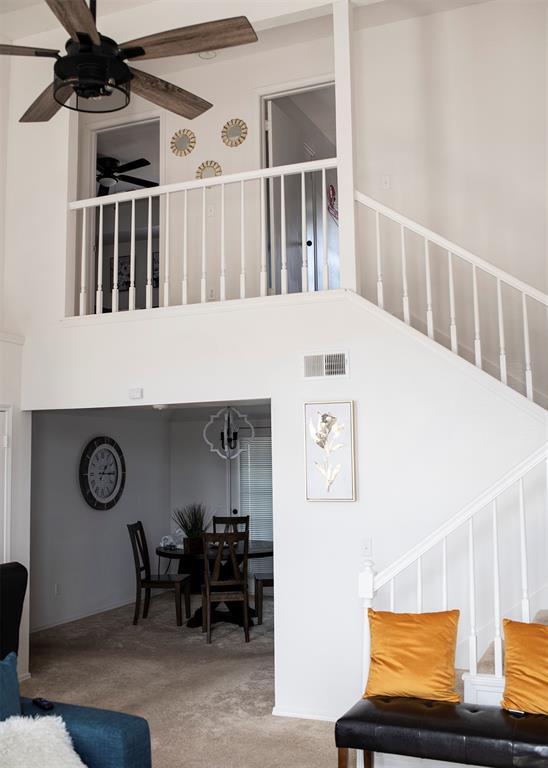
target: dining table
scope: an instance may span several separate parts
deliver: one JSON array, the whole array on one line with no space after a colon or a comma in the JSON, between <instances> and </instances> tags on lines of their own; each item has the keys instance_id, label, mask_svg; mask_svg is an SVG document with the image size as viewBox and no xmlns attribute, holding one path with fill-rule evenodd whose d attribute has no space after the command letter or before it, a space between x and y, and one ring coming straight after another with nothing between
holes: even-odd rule
<instances>
[{"instance_id":1,"label":"dining table","mask_svg":"<svg viewBox=\"0 0 548 768\"><path fill-rule=\"evenodd\" d=\"M158 575L160 571L160 565L161 557L170 560L165 570L167 574L173 560L178 561L178 573L191 573L199 568L199 572L203 575L204 554L203 550L198 552L189 552L177 547L158 546L155 551L158 559ZM234 603L227 603L227 610L219 611L216 607L212 609L212 623L225 622L241 625L242 621L241 607ZM250 539L248 549L248 560L269 558L273 556L273 542L268 540ZM201 605L187 622L187 628L202 627L202 610ZM208 559L211 563L217 558L217 549L211 549L208 553ZM249 606L250 625L253 625L252 617L256 616L255 610ZM204 580L202 575L199 592L201 595L201 584Z\"/></svg>"}]
</instances>

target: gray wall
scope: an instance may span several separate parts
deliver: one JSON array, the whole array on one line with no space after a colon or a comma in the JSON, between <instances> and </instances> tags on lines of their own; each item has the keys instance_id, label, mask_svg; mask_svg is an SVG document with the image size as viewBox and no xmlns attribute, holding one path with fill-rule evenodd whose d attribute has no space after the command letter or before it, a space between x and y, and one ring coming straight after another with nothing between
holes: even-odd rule
<instances>
[{"instance_id":1,"label":"gray wall","mask_svg":"<svg viewBox=\"0 0 548 768\"><path fill-rule=\"evenodd\" d=\"M114 415L79 412L35 413L33 419L31 528L31 630L64 622L130 602L133 598L135 585L132 556L126 524L141 519L145 527L151 552L170 527L169 470L169 436L166 422L153 413L145 417L125 416L118 411ZM90 439L102 433L114 438L122 448L126 463L126 486L119 503L109 511L94 510L85 503L79 488L78 469L82 450ZM55 584L59 584L59 595L55 594Z\"/></svg>"}]
</instances>

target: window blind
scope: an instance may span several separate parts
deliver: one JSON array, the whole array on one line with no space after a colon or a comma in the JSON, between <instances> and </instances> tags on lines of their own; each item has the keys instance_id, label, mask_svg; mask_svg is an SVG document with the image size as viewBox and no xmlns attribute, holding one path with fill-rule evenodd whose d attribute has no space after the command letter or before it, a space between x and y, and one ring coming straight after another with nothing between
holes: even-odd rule
<instances>
[{"instance_id":1,"label":"window blind","mask_svg":"<svg viewBox=\"0 0 548 768\"><path fill-rule=\"evenodd\" d=\"M263 434L252 437L242 437L241 444L244 450L240 455L240 511L242 515L250 515L250 539L273 540L272 502L272 447L270 434ZM257 560L250 560L250 577L255 573L272 572L272 558L266 558Z\"/></svg>"}]
</instances>

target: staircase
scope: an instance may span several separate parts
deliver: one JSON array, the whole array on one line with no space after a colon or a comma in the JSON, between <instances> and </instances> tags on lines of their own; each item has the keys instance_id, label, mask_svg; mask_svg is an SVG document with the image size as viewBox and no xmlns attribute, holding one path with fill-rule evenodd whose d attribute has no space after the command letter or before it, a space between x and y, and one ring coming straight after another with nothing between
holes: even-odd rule
<instances>
[{"instance_id":1,"label":"staircase","mask_svg":"<svg viewBox=\"0 0 548 768\"><path fill-rule=\"evenodd\" d=\"M548 408L548 356L546 352L548 336L548 296L443 237L369 197L357 191L359 238L358 257L362 274L362 294L366 298L469 361L543 407Z\"/></svg>"},{"instance_id":2,"label":"staircase","mask_svg":"<svg viewBox=\"0 0 548 768\"><path fill-rule=\"evenodd\" d=\"M371 607L395 611L424 612L459 608L460 616L456 665L464 683L464 702L499 705L504 686L502 618L529 622L533 619L548 623L548 472L548 443L546 443L434 532L379 573L375 573L374 563L367 558L359 580L359 589L364 609L364 633L363 656L364 684L368 674L370 643L367 609Z\"/></svg>"}]
</instances>

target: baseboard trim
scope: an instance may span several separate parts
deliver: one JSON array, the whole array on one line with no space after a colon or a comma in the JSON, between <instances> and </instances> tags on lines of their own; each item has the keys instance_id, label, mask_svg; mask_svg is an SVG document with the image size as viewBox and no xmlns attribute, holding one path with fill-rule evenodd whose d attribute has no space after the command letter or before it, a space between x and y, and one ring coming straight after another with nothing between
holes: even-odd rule
<instances>
[{"instance_id":1,"label":"baseboard trim","mask_svg":"<svg viewBox=\"0 0 548 768\"><path fill-rule=\"evenodd\" d=\"M322 721L334 723L336 720L335 718L323 715L314 714L306 713L300 713L290 712L274 707L272 711L273 716L290 718L308 720Z\"/></svg>"},{"instance_id":2,"label":"baseboard trim","mask_svg":"<svg viewBox=\"0 0 548 768\"><path fill-rule=\"evenodd\" d=\"M51 623L34 627L30 631L31 635L36 633L67 624L113 610L135 604L134 603L134 598L129 597L120 602L118 602L104 606L91 612L86 612L72 615L61 620Z\"/></svg>"}]
</instances>

